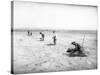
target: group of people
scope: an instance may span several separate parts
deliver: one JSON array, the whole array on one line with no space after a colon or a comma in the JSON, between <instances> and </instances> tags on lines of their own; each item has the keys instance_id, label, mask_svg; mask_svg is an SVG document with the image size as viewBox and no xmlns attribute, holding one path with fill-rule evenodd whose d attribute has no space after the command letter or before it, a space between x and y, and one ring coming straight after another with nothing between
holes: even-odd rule
<instances>
[{"instance_id":1,"label":"group of people","mask_svg":"<svg viewBox=\"0 0 100 75\"><path fill-rule=\"evenodd\" d=\"M55 33L55 31L51 32L53 33L52 41L53 39L52 45L56 45L56 41L57 41ZM42 32L40 32L41 38L40 36L40 41L44 41L45 39L45 34ZM28 31L28 36L32 36L32 32L30 31Z\"/></svg>"},{"instance_id":2,"label":"group of people","mask_svg":"<svg viewBox=\"0 0 100 75\"><path fill-rule=\"evenodd\" d=\"M74 45L75 48L67 48L69 49L65 52L70 53L68 55L71 57L79 56L83 57L86 56L83 52L83 48L80 44L75 42L71 42L71 45ZM53 33L52 41L53 39L52 45L56 45L57 39L56 34L55 36L55 31L51 32ZM42 32L40 32L41 38L40 36L40 41L44 41L45 39L45 34ZM28 36L32 36L32 32L28 31Z\"/></svg>"},{"instance_id":3,"label":"group of people","mask_svg":"<svg viewBox=\"0 0 100 75\"><path fill-rule=\"evenodd\" d=\"M30 31L28 31L28 36L32 36L32 32Z\"/></svg>"}]
</instances>

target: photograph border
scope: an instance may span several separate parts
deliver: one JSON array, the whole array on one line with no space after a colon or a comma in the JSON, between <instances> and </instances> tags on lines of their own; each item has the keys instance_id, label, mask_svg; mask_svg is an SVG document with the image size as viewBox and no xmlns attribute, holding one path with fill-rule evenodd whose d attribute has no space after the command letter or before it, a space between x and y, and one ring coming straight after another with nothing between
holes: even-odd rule
<instances>
[{"instance_id":1,"label":"photograph border","mask_svg":"<svg viewBox=\"0 0 100 75\"><path fill-rule=\"evenodd\" d=\"M32 2L32 3L40 3L40 4L42 3L43 4L44 3L44 4L57 4L57 5L73 5L73 6L76 5L76 6L91 6L91 7L96 7L97 8L97 23L98 23L98 7L100 6L98 4L97 5L91 4L91 5L90 4L77 4L77 3L74 3L74 4L71 3L59 3L59 2L40 2L40 1L25 1L23 0L23 1L11 1L11 74L14 74L14 64L13 64L14 53L13 52L14 52L14 43L13 43L14 38L13 38L13 32L14 30L13 30L13 27L14 27L14 2ZM99 54L98 54L98 50L99 48L98 48L98 44L99 42L98 42L99 40L98 40L99 38L98 37L99 37L99 32L98 31L99 29L98 29L99 24L97 24L97 69L98 69L98 56ZM40 72L40 73L50 73L50 72ZM72 71L80 71L80 70L72 70ZM58 72L64 72L64 71L58 71ZM92 70L91 68L90 70ZM31 74L33 74L32 72ZM94 69L95 70L95 69ZM82 70L81 71L82 71ZM66 72L66 71L65 71ZM29 73L30 74L30 73Z\"/></svg>"}]
</instances>

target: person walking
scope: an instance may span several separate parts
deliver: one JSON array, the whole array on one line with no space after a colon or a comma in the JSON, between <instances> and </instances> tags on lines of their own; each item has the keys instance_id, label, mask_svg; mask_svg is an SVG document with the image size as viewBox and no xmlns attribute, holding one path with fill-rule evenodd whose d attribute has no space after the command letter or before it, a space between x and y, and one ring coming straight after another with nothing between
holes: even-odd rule
<instances>
[{"instance_id":1,"label":"person walking","mask_svg":"<svg viewBox=\"0 0 100 75\"><path fill-rule=\"evenodd\" d=\"M58 44L55 42L57 42L57 38L55 34L55 31L53 31L53 38L52 36L53 41L53 45L54 45Z\"/></svg>"}]
</instances>

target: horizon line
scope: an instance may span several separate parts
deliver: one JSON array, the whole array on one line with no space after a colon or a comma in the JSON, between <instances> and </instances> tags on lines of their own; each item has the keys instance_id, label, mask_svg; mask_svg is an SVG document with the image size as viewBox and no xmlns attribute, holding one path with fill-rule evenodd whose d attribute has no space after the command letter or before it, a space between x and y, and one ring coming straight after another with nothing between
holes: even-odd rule
<instances>
[{"instance_id":1,"label":"horizon line","mask_svg":"<svg viewBox=\"0 0 100 75\"><path fill-rule=\"evenodd\" d=\"M80 29L75 30L77 29L27 29L23 28L21 29L12 29L10 30L17 31L26 31L30 30L31 31L99 31L97 30L88 30L86 29L87 30L82 29L84 30Z\"/></svg>"}]
</instances>

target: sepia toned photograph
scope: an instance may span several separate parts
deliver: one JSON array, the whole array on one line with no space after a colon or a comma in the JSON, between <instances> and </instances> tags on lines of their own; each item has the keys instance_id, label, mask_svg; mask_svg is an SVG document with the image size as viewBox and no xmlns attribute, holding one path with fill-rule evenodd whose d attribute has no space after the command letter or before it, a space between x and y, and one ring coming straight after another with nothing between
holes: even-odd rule
<instances>
[{"instance_id":1,"label":"sepia toned photograph","mask_svg":"<svg viewBox=\"0 0 100 75\"><path fill-rule=\"evenodd\" d=\"M60 3L50 3L40 2L20 1L12 1L11 4L11 73L14 74L20 74L35 73L52 72L67 71L71 71L88 70L97 69L98 65L97 62L97 41L98 43L97 36L98 31L97 16L97 6L87 5L64 4Z\"/></svg>"}]
</instances>

